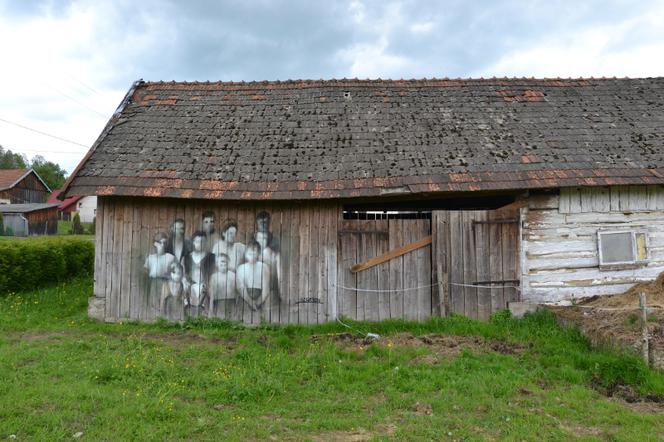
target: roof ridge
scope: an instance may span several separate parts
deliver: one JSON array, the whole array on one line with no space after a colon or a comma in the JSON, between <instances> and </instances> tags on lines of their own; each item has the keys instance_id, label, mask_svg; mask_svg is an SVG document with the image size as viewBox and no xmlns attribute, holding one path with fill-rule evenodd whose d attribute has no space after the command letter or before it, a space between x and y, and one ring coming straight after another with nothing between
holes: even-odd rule
<instances>
[{"instance_id":1,"label":"roof ridge","mask_svg":"<svg viewBox=\"0 0 664 442\"><path fill-rule=\"evenodd\" d=\"M221 85L238 86L261 85L279 85L300 83L323 84L348 83L372 84L395 83L412 83L443 82L447 81L454 82L482 82L489 83L497 81L526 81L530 82L545 81L566 81L631 80L643 80L664 79L664 76L654 77L627 77L629 76L619 77L615 76L609 77L604 76L600 77L528 77L506 76L498 77L495 76L491 77L432 77L412 78L408 79L356 78L305 79L269 80L209 80L201 81L197 80L191 81L184 80L154 81L141 81L141 85Z\"/></svg>"}]
</instances>

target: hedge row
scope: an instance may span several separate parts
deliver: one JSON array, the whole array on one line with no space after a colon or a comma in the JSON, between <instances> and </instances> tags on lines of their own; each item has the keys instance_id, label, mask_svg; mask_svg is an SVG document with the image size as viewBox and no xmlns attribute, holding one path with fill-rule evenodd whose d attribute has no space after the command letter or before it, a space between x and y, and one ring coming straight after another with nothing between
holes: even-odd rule
<instances>
[{"instance_id":1,"label":"hedge row","mask_svg":"<svg viewBox=\"0 0 664 442\"><path fill-rule=\"evenodd\" d=\"M24 291L59 282L78 276L92 274L94 266L94 243L88 239L78 238L67 238L42 237L33 239L5 241L0 242L0 296L7 293Z\"/></svg>"}]
</instances>

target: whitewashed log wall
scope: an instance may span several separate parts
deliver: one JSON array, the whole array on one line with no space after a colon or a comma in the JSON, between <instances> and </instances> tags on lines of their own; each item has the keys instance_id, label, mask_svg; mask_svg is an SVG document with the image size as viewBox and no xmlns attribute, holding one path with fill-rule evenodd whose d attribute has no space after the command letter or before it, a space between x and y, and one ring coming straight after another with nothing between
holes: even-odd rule
<instances>
[{"instance_id":1,"label":"whitewashed log wall","mask_svg":"<svg viewBox=\"0 0 664 442\"><path fill-rule=\"evenodd\" d=\"M622 293L636 283L653 279L664 270L664 189L660 186L616 186L600 188L579 188L561 189L559 194L532 194L525 201L525 206L522 210L521 264L522 300L543 303L556 303L590 296ZM635 230L647 232L648 252L647 263L636 268L614 269L600 269L597 239L597 231L608 230Z\"/></svg>"}]
</instances>

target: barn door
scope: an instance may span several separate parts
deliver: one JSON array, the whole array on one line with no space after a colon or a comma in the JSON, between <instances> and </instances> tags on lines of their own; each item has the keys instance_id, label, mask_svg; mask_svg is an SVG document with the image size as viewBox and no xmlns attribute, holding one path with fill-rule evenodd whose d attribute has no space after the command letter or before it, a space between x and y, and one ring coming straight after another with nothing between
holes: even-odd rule
<instances>
[{"instance_id":1,"label":"barn door","mask_svg":"<svg viewBox=\"0 0 664 442\"><path fill-rule=\"evenodd\" d=\"M365 216L361 219L344 219L339 235L339 269L338 313L345 317L360 320L377 321L392 318L399 318L421 320L429 318L432 313L432 294L431 245L425 246L358 272L351 272L351 267L427 237L431 234L431 222L429 212L419 218L399 218L382 214Z\"/></svg>"},{"instance_id":2,"label":"barn door","mask_svg":"<svg viewBox=\"0 0 664 442\"><path fill-rule=\"evenodd\" d=\"M437 283L435 297L440 305L439 313L443 315L453 313L484 320L488 319L491 314L507 307L508 302L520 300L518 247L519 215L519 208L504 208L495 210L453 211L435 211L432 215L433 253L433 265Z\"/></svg>"}]
</instances>

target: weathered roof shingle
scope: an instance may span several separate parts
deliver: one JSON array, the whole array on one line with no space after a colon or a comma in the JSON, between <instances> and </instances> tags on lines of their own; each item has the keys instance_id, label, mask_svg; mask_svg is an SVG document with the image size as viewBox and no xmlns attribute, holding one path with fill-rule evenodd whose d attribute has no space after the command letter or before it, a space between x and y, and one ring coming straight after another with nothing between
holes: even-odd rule
<instances>
[{"instance_id":1,"label":"weathered roof shingle","mask_svg":"<svg viewBox=\"0 0 664 442\"><path fill-rule=\"evenodd\" d=\"M228 83L168 83L138 82L67 185L67 195L124 195L222 199L284 199L339 198L451 191L464 191L623 184L664 184L664 78L640 79L517 79L372 81L350 80Z\"/></svg>"}]
</instances>

